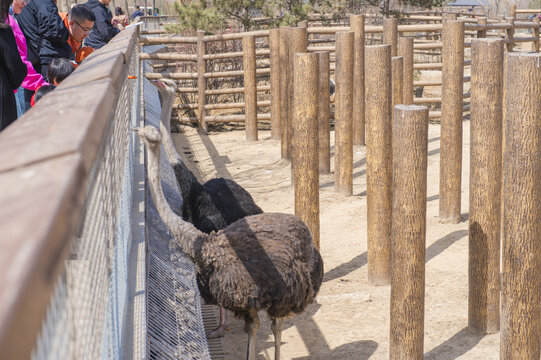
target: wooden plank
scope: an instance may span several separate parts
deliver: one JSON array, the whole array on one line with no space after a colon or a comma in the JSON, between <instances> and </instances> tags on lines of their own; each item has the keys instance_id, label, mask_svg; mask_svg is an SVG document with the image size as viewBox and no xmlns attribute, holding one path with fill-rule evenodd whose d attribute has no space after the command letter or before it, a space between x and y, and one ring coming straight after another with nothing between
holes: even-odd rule
<instances>
[{"instance_id":1,"label":"wooden plank","mask_svg":"<svg viewBox=\"0 0 541 360\"><path fill-rule=\"evenodd\" d=\"M83 162L85 170L89 169L97 153L105 127L109 120L115 96L110 80L105 79L80 86L68 88L63 83L58 89L44 97L29 111L12 125L0 133L0 173L26 165L78 151L83 155Z\"/></svg>"},{"instance_id":2,"label":"wooden plank","mask_svg":"<svg viewBox=\"0 0 541 360\"><path fill-rule=\"evenodd\" d=\"M117 51L100 53L92 57L93 53L67 78L61 83L58 90L61 88L67 88L85 84L95 80L105 79L108 78L112 80L114 85L117 85L119 80L123 80L120 75L127 76L123 73L123 69L125 61L124 56L119 48Z\"/></svg>"},{"instance_id":3,"label":"wooden plank","mask_svg":"<svg viewBox=\"0 0 541 360\"><path fill-rule=\"evenodd\" d=\"M0 267L0 345L3 359L28 359L41 325L56 281L68 252L69 241L79 217L84 193L86 175L79 154L70 154L0 174L0 203L7 206L0 206Z\"/></svg>"}]
</instances>

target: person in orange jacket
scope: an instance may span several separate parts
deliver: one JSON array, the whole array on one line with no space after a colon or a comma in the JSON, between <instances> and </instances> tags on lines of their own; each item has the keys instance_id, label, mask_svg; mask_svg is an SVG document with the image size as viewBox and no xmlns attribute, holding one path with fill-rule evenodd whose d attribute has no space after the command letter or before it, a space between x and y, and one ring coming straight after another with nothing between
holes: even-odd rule
<instances>
[{"instance_id":1,"label":"person in orange jacket","mask_svg":"<svg viewBox=\"0 0 541 360\"><path fill-rule=\"evenodd\" d=\"M92 29L96 19L94 14L90 9L83 5L74 5L69 13L59 13L65 25L69 31L68 43L72 49L72 56L71 60L75 63L75 67L82 62L83 59L95 50L90 47L82 46L84 40L89 34Z\"/></svg>"}]
</instances>

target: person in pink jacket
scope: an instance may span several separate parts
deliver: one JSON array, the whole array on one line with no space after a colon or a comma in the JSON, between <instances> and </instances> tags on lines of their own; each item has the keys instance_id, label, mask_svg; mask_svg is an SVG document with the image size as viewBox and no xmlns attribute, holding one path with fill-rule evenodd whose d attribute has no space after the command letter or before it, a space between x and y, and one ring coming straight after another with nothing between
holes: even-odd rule
<instances>
[{"instance_id":1,"label":"person in pink jacket","mask_svg":"<svg viewBox=\"0 0 541 360\"><path fill-rule=\"evenodd\" d=\"M42 75L36 72L31 63L27 58L27 46L25 37L17 22L13 16L9 14L8 19L9 24L12 28L20 55L23 62L27 67L27 74L20 88L16 92L17 114L19 117L31 107L30 103L33 93L40 87L48 84L44 79ZM16 14L20 12L26 3L26 0L15 0L13 3L13 12Z\"/></svg>"}]
</instances>

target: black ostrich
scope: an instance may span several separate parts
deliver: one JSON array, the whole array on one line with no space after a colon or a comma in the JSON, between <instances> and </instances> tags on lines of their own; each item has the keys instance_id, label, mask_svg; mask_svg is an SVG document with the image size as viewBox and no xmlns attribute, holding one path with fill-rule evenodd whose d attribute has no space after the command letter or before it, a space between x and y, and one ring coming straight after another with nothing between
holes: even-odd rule
<instances>
[{"instance_id":1,"label":"black ostrich","mask_svg":"<svg viewBox=\"0 0 541 360\"><path fill-rule=\"evenodd\" d=\"M153 82L162 96L162 113L160 119L160 130L164 147L170 163L174 170L184 200L183 207L183 218L193 223L196 228L206 233L219 230L244 217L263 213L262 209L255 203L251 195L241 186L231 179L219 178L212 179L202 185L183 162L175 147L171 137L170 126L171 110L178 85L172 80L165 79Z\"/></svg>"},{"instance_id":2,"label":"black ostrich","mask_svg":"<svg viewBox=\"0 0 541 360\"><path fill-rule=\"evenodd\" d=\"M164 147L170 163L174 170L179 185L183 200L182 209L182 217L193 224L198 229L208 234L214 231L218 231L238 220L251 215L262 214L263 210L255 203L251 195L241 186L232 180L223 178L213 178L202 185L182 160L176 149L171 136L170 126L171 112L177 89L176 81L165 79L159 81L152 81L157 86L162 98L162 110L160 118L160 130ZM208 334L209 339L223 336L228 322L227 313L220 307L220 323L218 328Z\"/></svg>"},{"instance_id":3,"label":"black ostrich","mask_svg":"<svg viewBox=\"0 0 541 360\"><path fill-rule=\"evenodd\" d=\"M323 276L323 261L304 222L297 217L289 214L267 213L250 216L239 220L219 231L208 234L202 232L173 212L166 200L160 183L159 164L161 135L156 128L149 126L137 131L147 148L147 161L148 177L151 194L160 216L175 238L181 248L195 263L200 281L201 293L206 302L220 305L232 311L236 316L244 319L249 337L246 360L255 360L255 337L259 324L258 310L265 310L272 321L272 329L275 339L275 359L280 360L281 333L284 317L300 313L315 299L321 285Z\"/></svg>"}]
</instances>

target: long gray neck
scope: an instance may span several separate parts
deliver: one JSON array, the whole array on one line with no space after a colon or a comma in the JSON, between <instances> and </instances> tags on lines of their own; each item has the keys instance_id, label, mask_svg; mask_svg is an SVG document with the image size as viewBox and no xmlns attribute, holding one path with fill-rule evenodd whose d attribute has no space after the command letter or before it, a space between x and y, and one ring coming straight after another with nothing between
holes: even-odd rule
<instances>
[{"instance_id":1,"label":"long gray neck","mask_svg":"<svg viewBox=\"0 0 541 360\"><path fill-rule=\"evenodd\" d=\"M162 141L166 154L171 165L181 164L182 160L175 147L172 138L171 133L171 129L170 125L172 108L174 101L174 94L166 93L163 97L162 111L160 119L160 130L162 138Z\"/></svg>"},{"instance_id":2,"label":"long gray neck","mask_svg":"<svg viewBox=\"0 0 541 360\"><path fill-rule=\"evenodd\" d=\"M177 241L182 250L196 262L198 262L199 255L202 242L206 240L209 236L197 230L191 223L185 221L173 212L165 198L161 184L160 175L160 145L155 145L147 146L147 164L149 185L151 194L159 214L163 221L172 233Z\"/></svg>"}]
</instances>

